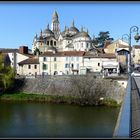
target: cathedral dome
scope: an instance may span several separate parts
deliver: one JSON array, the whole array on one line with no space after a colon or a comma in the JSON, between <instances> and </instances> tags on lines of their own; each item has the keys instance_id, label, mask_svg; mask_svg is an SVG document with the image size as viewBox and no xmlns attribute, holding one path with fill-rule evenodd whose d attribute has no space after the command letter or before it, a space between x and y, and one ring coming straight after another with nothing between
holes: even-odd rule
<instances>
[{"instance_id":1,"label":"cathedral dome","mask_svg":"<svg viewBox=\"0 0 140 140\"><path fill-rule=\"evenodd\" d=\"M85 37L90 38L89 34L86 32L84 31L82 31L78 33L75 37Z\"/></svg>"},{"instance_id":2,"label":"cathedral dome","mask_svg":"<svg viewBox=\"0 0 140 140\"><path fill-rule=\"evenodd\" d=\"M52 36L54 37L54 33L49 29L49 24L47 27L43 32L43 36L49 37Z\"/></svg>"},{"instance_id":3,"label":"cathedral dome","mask_svg":"<svg viewBox=\"0 0 140 140\"><path fill-rule=\"evenodd\" d=\"M79 33L79 31L74 25L74 21L73 19L72 25L69 29L69 33L72 35L74 35L78 33Z\"/></svg>"},{"instance_id":4,"label":"cathedral dome","mask_svg":"<svg viewBox=\"0 0 140 140\"><path fill-rule=\"evenodd\" d=\"M78 33L80 31L75 27L70 27L69 30L70 31Z\"/></svg>"},{"instance_id":5,"label":"cathedral dome","mask_svg":"<svg viewBox=\"0 0 140 140\"><path fill-rule=\"evenodd\" d=\"M84 31L83 31L79 33L81 34L80 35L84 37L90 37L88 33Z\"/></svg>"},{"instance_id":6,"label":"cathedral dome","mask_svg":"<svg viewBox=\"0 0 140 140\"><path fill-rule=\"evenodd\" d=\"M39 42L43 42L44 40L45 39L41 36L39 36L38 40Z\"/></svg>"},{"instance_id":7,"label":"cathedral dome","mask_svg":"<svg viewBox=\"0 0 140 140\"><path fill-rule=\"evenodd\" d=\"M54 36L54 33L49 29L45 29L43 33L44 35L49 36Z\"/></svg>"}]
</instances>

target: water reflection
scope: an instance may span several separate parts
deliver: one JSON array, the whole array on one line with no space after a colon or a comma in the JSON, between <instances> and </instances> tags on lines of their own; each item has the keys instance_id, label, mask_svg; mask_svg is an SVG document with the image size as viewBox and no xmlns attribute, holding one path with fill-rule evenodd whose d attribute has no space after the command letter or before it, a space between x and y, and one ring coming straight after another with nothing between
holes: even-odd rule
<instances>
[{"instance_id":1,"label":"water reflection","mask_svg":"<svg viewBox=\"0 0 140 140\"><path fill-rule=\"evenodd\" d=\"M119 108L96 107L82 107L70 105L61 105L51 104L19 103L0 103L0 137L107 137L111 138L113 133L119 110Z\"/></svg>"}]
</instances>

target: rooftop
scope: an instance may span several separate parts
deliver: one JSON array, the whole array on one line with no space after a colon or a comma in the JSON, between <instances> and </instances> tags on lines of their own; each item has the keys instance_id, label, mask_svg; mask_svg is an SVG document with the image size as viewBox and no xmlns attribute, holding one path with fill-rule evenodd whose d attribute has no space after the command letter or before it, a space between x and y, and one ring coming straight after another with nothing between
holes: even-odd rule
<instances>
[{"instance_id":1,"label":"rooftop","mask_svg":"<svg viewBox=\"0 0 140 140\"><path fill-rule=\"evenodd\" d=\"M19 65L28 64L39 64L39 59L35 57L33 57L22 61L18 63Z\"/></svg>"}]
</instances>

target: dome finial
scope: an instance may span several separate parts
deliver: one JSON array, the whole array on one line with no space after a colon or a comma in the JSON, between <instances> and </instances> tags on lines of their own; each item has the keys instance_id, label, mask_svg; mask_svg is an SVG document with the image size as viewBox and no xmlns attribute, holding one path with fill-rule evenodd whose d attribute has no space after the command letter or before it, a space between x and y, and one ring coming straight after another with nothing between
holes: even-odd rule
<instances>
[{"instance_id":1,"label":"dome finial","mask_svg":"<svg viewBox=\"0 0 140 140\"><path fill-rule=\"evenodd\" d=\"M72 22L72 27L74 27L74 19Z\"/></svg>"},{"instance_id":2,"label":"dome finial","mask_svg":"<svg viewBox=\"0 0 140 140\"><path fill-rule=\"evenodd\" d=\"M81 26L81 32L83 32L83 26Z\"/></svg>"},{"instance_id":3,"label":"dome finial","mask_svg":"<svg viewBox=\"0 0 140 140\"><path fill-rule=\"evenodd\" d=\"M37 38L37 34L36 32L35 38Z\"/></svg>"},{"instance_id":4,"label":"dome finial","mask_svg":"<svg viewBox=\"0 0 140 140\"><path fill-rule=\"evenodd\" d=\"M89 32L87 28L87 30L87 35Z\"/></svg>"},{"instance_id":5,"label":"dome finial","mask_svg":"<svg viewBox=\"0 0 140 140\"><path fill-rule=\"evenodd\" d=\"M65 24L64 31L68 30L67 29Z\"/></svg>"},{"instance_id":6,"label":"dome finial","mask_svg":"<svg viewBox=\"0 0 140 140\"><path fill-rule=\"evenodd\" d=\"M47 29L49 29L49 23L47 26Z\"/></svg>"},{"instance_id":7,"label":"dome finial","mask_svg":"<svg viewBox=\"0 0 140 140\"><path fill-rule=\"evenodd\" d=\"M41 28L40 35L41 37L42 35L42 30Z\"/></svg>"}]
</instances>

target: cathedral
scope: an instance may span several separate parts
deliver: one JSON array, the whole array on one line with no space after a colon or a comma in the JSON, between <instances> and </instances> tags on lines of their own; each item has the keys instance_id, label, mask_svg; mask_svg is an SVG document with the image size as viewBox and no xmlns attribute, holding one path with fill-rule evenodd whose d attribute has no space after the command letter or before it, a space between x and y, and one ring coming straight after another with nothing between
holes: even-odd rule
<instances>
[{"instance_id":1,"label":"cathedral","mask_svg":"<svg viewBox=\"0 0 140 140\"><path fill-rule=\"evenodd\" d=\"M84 31L83 26L80 31L79 29L75 27L74 22L73 20L72 23L71 27L66 27L65 25L64 31L61 32L60 29L59 19L58 15L56 11L55 10L52 16L51 30L48 23L47 28L42 31L43 30L41 30L39 35L36 34L33 40L32 49L33 54L36 50L39 50L40 53L43 53L47 51L53 51L57 52L62 51L88 51L91 49L92 43L91 37L89 36L88 31Z\"/></svg>"}]
</instances>

